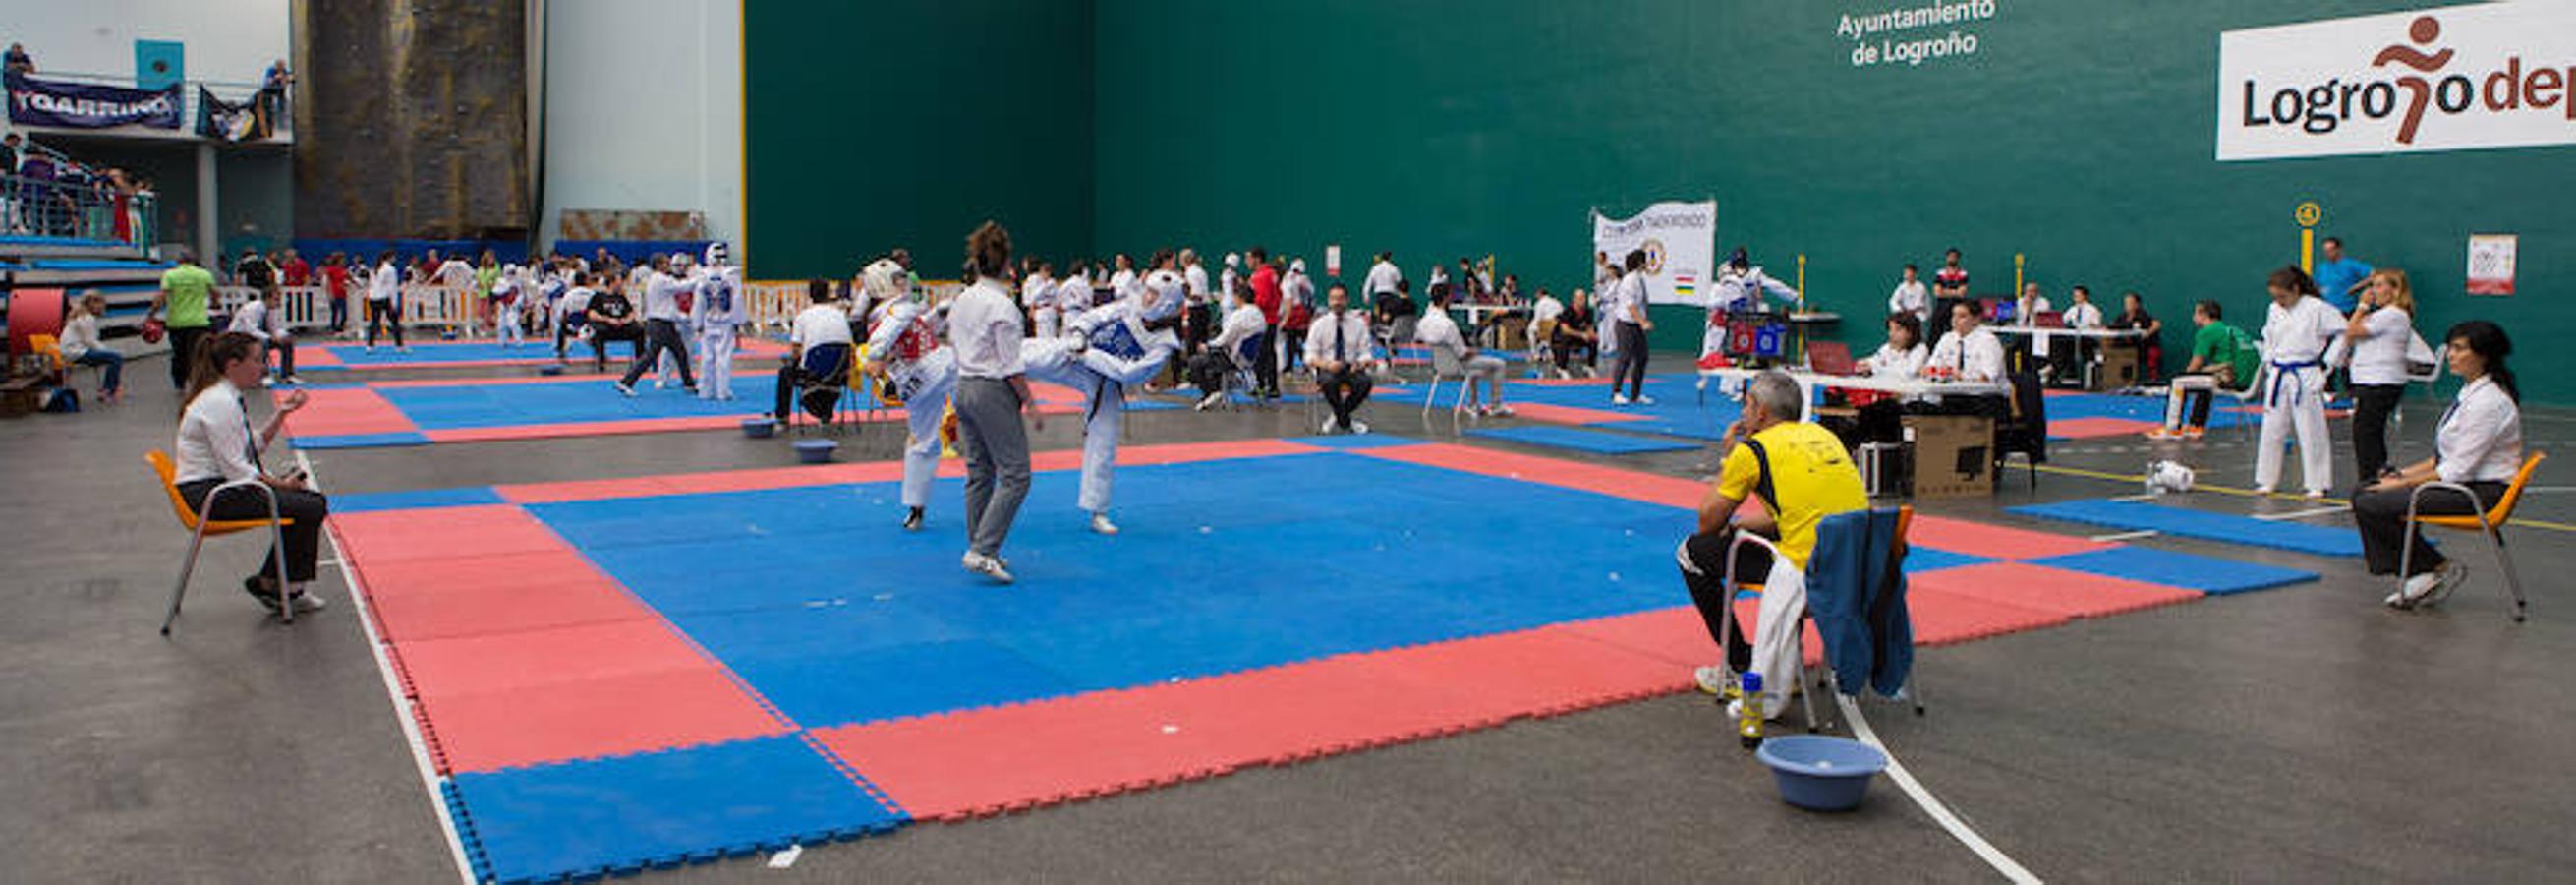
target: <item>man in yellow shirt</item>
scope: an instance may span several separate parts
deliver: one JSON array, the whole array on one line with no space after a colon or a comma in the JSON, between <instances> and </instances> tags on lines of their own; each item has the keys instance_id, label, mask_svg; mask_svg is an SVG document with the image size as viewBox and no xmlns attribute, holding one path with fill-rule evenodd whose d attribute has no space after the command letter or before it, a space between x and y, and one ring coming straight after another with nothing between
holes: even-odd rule
<instances>
[{"instance_id":1,"label":"man in yellow shirt","mask_svg":"<svg viewBox=\"0 0 2576 885\"><path fill-rule=\"evenodd\" d=\"M1698 530L1677 549L1676 558L1694 602L1733 671L1763 674L1766 718L1776 718L1784 708L1800 662L1799 618L1806 601L1804 569L1816 543L1818 525L1828 516L1868 508L1863 481L1839 439L1824 427L1801 421L1803 390L1785 373L1771 371L1755 377L1747 386L1742 417L1728 430L1720 447L1726 451L1719 475L1698 507ZM1757 578L1764 585L1754 644L1748 649L1740 631L1722 626L1724 561L1727 549L1740 530L1775 540L1782 554L1780 562L1758 547L1747 546L1733 573L1748 584ZM1701 690L1723 694L1727 669L1709 665L1696 671ZM1736 512L1748 496L1761 501L1759 511Z\"/></svg>"}]
</instances>

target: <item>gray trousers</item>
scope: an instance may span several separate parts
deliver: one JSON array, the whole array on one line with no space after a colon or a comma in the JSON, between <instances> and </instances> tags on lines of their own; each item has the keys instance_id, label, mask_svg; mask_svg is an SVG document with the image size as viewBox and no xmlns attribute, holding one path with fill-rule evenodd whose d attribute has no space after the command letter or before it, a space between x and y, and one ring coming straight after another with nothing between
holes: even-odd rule
<instances>
[{"instance_id":1,"label":"gray trousers","mask_svg":"<svg viewBox=\"0 0 2576 885\"><path fill-rule=\"evenodd\" d=\"M965 519L970 535L970 551L994 556L1004 542L1030 486L1031 468L1026 430L1019 412L1023 404L1010 385L1002 379L961 376L953 401L959 424L959 446L966 460Z\"/></svg>"}]
</instances>

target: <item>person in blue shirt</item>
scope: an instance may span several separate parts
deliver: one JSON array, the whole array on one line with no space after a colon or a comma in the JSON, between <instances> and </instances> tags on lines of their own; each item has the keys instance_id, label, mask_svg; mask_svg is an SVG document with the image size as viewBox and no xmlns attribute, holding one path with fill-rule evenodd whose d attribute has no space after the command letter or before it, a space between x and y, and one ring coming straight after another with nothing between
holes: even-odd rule
<instances>
[{"instance_id":1,"label":"person in blue shirt","mask_svg":"<svg viewBox=\"0 0 2576 885\"><path fill-rule=\"evenodd\" d=\"M2321 244L2323 260L2316 264L2313 276L2323 298L2339 313L2348 315L2358 306L2359 290L2364 287L2374 267L2345 255L2342 242L2338 237L2326 237Z\"/></svg>"}]
</instances>

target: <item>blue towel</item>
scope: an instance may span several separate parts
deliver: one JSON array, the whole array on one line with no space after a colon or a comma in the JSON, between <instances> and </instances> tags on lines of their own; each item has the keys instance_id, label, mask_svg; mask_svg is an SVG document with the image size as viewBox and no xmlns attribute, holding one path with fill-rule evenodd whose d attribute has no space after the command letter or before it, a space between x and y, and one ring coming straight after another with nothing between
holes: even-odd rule
<instances>
[{"instance_id":1,"label":"blue towel","mask_svg":"<svg viewBox=\"0 0 2576 885\"><path fill-rule=\"evenodd\" d=\"M1868 686L1891 698L1904 687L1912 663L1913 645L1900 552L1896 551L1899 514L1895 509L1837 513L1818 524L1817 542L1806 569L1809 614L1823 639L1827 664L1833 668L1840 686Z\"/></svg>"}]
</instances>

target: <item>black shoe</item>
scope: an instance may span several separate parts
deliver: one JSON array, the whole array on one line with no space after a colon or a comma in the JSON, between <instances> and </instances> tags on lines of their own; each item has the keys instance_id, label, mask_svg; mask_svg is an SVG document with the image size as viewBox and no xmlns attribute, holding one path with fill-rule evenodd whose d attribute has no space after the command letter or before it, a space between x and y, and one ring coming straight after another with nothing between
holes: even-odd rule
<instances>
[{"instance_id":1,"label":"black shoe","mask_svg":"<svg viewBox=\"0 0 2576 885\"><path fill-rule=\"evenodd\" d=\"M924 508L910 508L908 513L901 526L908 531L917 531L921 529L924 521Z\"/></svg>"},{"instance_id":2,"label":"black shoe","mask_svg":"<svg viewBox=\"0 0 2576 885\"><path fill-rule=\"evenodd\" d=\"M254 575L243 579L243 590L273 614L280 610L279 593L261 588L259 576Z\"/></svg>"}]
</instances>

